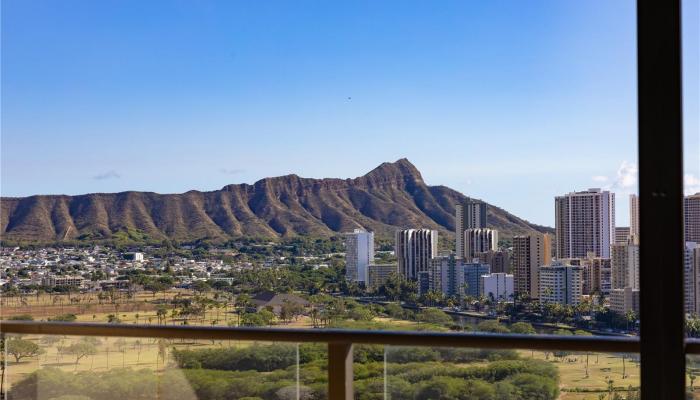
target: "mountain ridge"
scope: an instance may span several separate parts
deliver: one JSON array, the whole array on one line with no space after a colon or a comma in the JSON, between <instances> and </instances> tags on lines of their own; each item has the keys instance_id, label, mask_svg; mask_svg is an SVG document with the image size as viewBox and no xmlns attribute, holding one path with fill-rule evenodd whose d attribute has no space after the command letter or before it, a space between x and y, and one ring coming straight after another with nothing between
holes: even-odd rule
<instances>
[{"instance_id":1,"label":"mountain ridge","mask_svg":"<svg viewBox=\"0 0 700 400\"><path fill-rule=\"evenodd\" d=\"M151 240L195 241L200 240L222 241L244 236L268 237L317 236L326 237L357 228L373 230L380 237L391 237L396 229L409 227L437 229L443 234L454 235L454 207L467 197L445 186L428 186L419 171L408 159L403 158L392 163L385 162L364 175L356 178L302 178L295 174L260 179L252 184L229 184L218 190L208 191L192 190L177 194L160 194L153 192L128 191L115 193L93 193L78 195L41 195L0 198L0 234L4 240L47 242L57 242L77 240L110 240L120 235L136 233ZM489 205L488 225L497 229L505 237L532 231L551 232L551 228L530 223L498 207Z\"/></svg>"}]
</instances>

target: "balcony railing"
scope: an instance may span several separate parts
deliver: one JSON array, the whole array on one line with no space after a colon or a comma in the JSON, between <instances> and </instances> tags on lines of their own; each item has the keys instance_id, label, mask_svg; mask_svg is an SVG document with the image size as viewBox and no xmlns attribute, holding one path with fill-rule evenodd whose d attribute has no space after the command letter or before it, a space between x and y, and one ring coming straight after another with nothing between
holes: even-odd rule
<instances>
[{"instance_id":1,"label":"balcony railing","mask_svg":"<svg viewBox=\"0 0 700 400\"><path fill-rule=\"evenodd\" d=\"M148 338L250 341L300 343L325 343L328 347L328 394L330 399L353 399L353 344L372 344L392 346L415 346L496 349L520 349L550 351L598 352L605 353L640 353L640 340L635 337L575 336L462 333L373 331L318 329L231 328L194 326L157 326L81 323L2 321L0 325L2 335L19 334ZM689 340L686 344L686 353L700 354L700 340Z\"/></svg>"}]
</instances>

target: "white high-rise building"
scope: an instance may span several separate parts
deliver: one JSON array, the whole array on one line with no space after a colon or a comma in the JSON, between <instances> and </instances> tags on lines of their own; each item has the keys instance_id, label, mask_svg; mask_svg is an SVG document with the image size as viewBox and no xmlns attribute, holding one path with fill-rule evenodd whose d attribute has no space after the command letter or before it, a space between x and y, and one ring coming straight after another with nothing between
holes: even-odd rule
<instances>
[{"instance_id":1,"label":"white high-rise building","mask_svg":"<svg viewBox=\"0 0 700 400\"><path fill-rule=\"evenodd\" d=\"M480 253L497 250L498 242L498 231L493 229L483 228L479 228L477 229L468 229L463 233L464 237L464 253L462 256L466 261L471 261L475 258L478 258L478 254Z\"/></svg>"},{"instance_id":2,"label":"white high-rise building","mask_svg":"<svg viewBox=\"0 0 700 400\"><path fill-rule=\"evenodd\" d=\"M599 189L590 189L586 191L569 193L555 198L556 254L558 259L586 257L588 252L594 252L597 257L610 258L610 245L614 242L615 230L615 197L613 193Z\"/></svg>"},{"instance_id":3,"label":"white high-rise building","mask_svg":"<svg viewBox=\"0 0 700 400\"><path fill-rule=\"evenodd\" d=\"M438 234L437 230L421 229L398 230L395 235L395 252L398 264L398 270L401 275L407 279L414 280L424 279L423 274L430 274L431 264L431 259L437 255L438 241Z\"/></svg>"},{"instance_id":4,"label":"white high-rise building","mask_svg":"<svg viewBox=\"0 0 700 400\"><path fill-rule=\"evenodd\" d=\"M632 194L629 198L630 203L629 205L630 231L630 235L634 235L638 239L640 234L639 211L639 196Z\"/></svg>"},{"instance_id":5,"label":"white high-rise building","mask_svg":"<svg viewBox=\"0 0 700 400\"><path fill-rule=\"evenodd\" d=\"M539 277L540 302L547 303L556 303L564 305L576 305L580 303L582 294L582 268L579 266L575 266L558 263L554 263L540 268Z\"/></svg>"},{"instance_id":6,"label":"white high-rise building","mask_svg":"<svg viewBox=\"0 0 700 400\"><path fill-rule=\"evenodd\" d=\"M455 222L456 252L457 257L460 258L464 256L464 232L468 229L473 229L486 228L487 224L487 204L480 201L476 201L468 198L464 203L456 205Z\"/></svg>"},{"instance_id":7,"label":"white high-rise building","mask_svg":"<svg viewBox=\"0 0 700 400\"><path fill-rule=\"evenodd\" d=\"M361 229L356 229L351 233L345 234L346 252L346 276L349 281L368 284L369 280L368 273L368 266L374 262L375 251L374 250L374 233L365 231Z\"/></svg>"}]
</instances>

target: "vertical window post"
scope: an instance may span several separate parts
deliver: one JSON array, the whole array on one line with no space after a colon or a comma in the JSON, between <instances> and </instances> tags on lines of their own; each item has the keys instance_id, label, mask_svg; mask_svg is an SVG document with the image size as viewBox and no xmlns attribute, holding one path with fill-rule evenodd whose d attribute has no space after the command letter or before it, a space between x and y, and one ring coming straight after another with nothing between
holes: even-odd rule
<instances>
[{"instance_id":1,"label":"vertical window post","mask_svg":"<svg viewBox=\"0 0 700 400\"><path fill-rule=\"evenodd\" d=\"M640 295L641 376L642 400L683 399L685 390L683 265L683 197L681 55L680 0L637 0L638 77L638 98L640 222Z\"/></svg>"}]
</instances>

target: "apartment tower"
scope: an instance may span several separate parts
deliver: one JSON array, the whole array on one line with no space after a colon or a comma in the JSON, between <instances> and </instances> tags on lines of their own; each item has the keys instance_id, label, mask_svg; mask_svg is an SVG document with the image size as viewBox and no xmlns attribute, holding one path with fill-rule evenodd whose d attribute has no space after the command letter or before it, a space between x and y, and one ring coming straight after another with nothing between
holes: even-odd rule
<instances>
[{"instance_id":1,"label":"apartment tower","mask_svg":"<svg viewBox=\"0 0 700 400\"><path fill-rule=\"evenodd\" d=\"M498 240L498 231L486 228L479 228L477 229L468 229L463 233L464 239L464 252L462 256L466 261L470 262L475 258L477 258L479 253L497 250Z\"/></svg>"},{"instance_id":2,"label":"apartment tower","mask_svg":"<svg viewBox=\"0 0 700 400\"><path fill-rule=\"evenodd\" d=\"M569 193L555 198L556 255L558 259L573 258L585 258L588 252L594 252L596 257L610 258L610 245L614 243L615 227L615 200L614 193L597 189L590 189L586 191Z\"/></svg>"},{"instance_id":3,"label":"apartment tower","mask_svg":"<svg viewBox=\"0 0 700 400\"><path fill-rule=\"evenodd\" d=\"M696 193L696 194L684 197L684 215L685 237L685 242L691 242L700 243L700 193Z\"/></svg>"},{"instance_id":4,"label":"apartment tower","mask_svg":"<svg viewBox=\"0 0 700 400\"><path fill-rule=\"evenodd\" d=\"M455 215L456 219L455 235L456 239L456 254L458 258L462 258L464 254L464 232L469 229L473 229L486 228L487 224L487 204L480 201L473 200L468 198L465 202L456 205L456 211Z\"/></svg>"},{"instance_id":5,"label":"apartment tower","mask_svg":"<svg viewBox=\"0 0 700 400\"><path fill-rule=\"evenodd\" d=\"M374 262L374 233L365 231L361 229L356 229L351 233L345 234L346 254L346 276L349 281L367 284L369 280L368 275L368 266Z\"/></svg>"},{"instance_id":6,"label":"apartment tower","mask_svg":"<svg viewBox=\"0 0 700 400\"><path fill-rule=\"evenodd\" d=\"M639 196L632 194L629 198L630 235L634 235L638 239L640 234L639 215Z\"/></svg>"},{"instance_id":7,"label":"apartment tower","mask_svg":"<svg viewBox=\"0 0 700 400\"><path fill-rule=\"evenodd\" d=\"M542 303L556 303L564 305L577 305L580 303L582 294L582 267L556 263L551 265L543 266L540 270L539 288L540 292L539 298Z\"/></svg>"},{"instance_id":8,"label":"apartment tower","mask_svg":"<svg viewBox=\"0 0 700 400\"><path fill-rule=\"evenodd\" d=\"M545 234L533 233L531 235L513 236L513 246L512 265L513 269L515 290L516 294L528 295L533 298L539 297L539 270L541 266L551 263L551 237Z\"/></svg>"},{"instance_id":9,"label":"apartment tower","mask_svg":"<svg viewBox=\"0 0 700 400\"><path fill-rule=\"evenodd\" d=\"M421 274L429 274L431 267L431 259L437 256L438 238L438 233L436 230L422 229L407 229L397 231L395 235L395 252L397 259L399 273L406 279L415 280L419 280Z\"/></svg>"}]
</instances>

